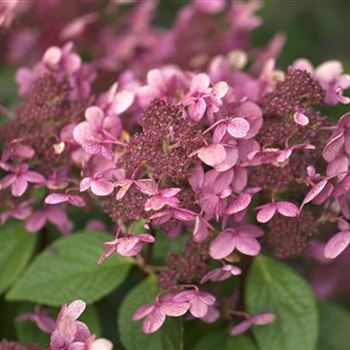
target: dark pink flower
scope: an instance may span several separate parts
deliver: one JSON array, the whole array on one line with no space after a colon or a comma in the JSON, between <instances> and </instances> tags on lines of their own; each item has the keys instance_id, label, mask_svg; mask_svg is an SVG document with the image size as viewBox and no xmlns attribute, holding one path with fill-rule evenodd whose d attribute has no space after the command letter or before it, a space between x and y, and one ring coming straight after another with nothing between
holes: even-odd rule
<instances>
[{"instance_id":1,"label":"dark pink flower","mask_svg":"<svg viewBox=\"0 0 350 350\"><path fill-rule=\"evenodd\" d=\"M210 256L214 259L221 259L225 258L231 254L236 249L243 254L253 256L259 254L261 247L257 239L263 235L262 230L255 226L251 225L243 225L235 229L231 228L228 228L218 234L218 235L212 242L210 246Z\"/></svg>"},{"instance_id":2,"label":"dark pink flower","mask_svg":"<svg viewBox=\"0 0 350 350\"><path fill-rule=\"evenodd\" d=\"M189 290L183 291L175 295L173 299L176 302L185 303L189 303L189 310L192 315L197 318L203 317L208 313L209 307L215 305L216 299L212 294L202 291L197 288Z\"/></svg>"},{"instance_id":3,"label":"dark pink flower","mask_svg":"<svg viewBox=\"0 0 350 350\"><path fill-rule=\"evenodd\" d=\"M153 333L157 331L163 324L165 322L166 316L177 317L184 315L188 310L190 308L190 304L186 301L176 301L173 295L169 294L169 295L161 297L157 297L155 303L151 304L144 305L136 310L133 316L133 320L137 321L144 318L143 325L143 332L147 334Z\"/></svg>"},{"instance_id":4,"label":"dark pink flower","mask_svg":"<svg viewBox=\"0 0 350 350\"><path fill-rule=\"evenodd\" d=\"M277 212L284 216L291 217L295 217L297 216L299 212L299 208L294 204L290 202L282 201L284 202L274 202L260 206L256 208L258 210L257 217L257 221L261 223L265 223L272 219L272 218L275 214Z\"/></svg>"},{"instance_id":5,"label":"dark pink flower","mask_svg":"<svg viewBox=\"0 0 350 350\"><path fill-rule=\"evenodd\" d=\"M135 256L141 252L143 243L154 243L155 241L154 237L149 234L128 234L119 238L119 233L118 233L113 241L105 242L105 250L99 258L98 263L102 263L105 259L114 253L118 253L122 256Z\"/></svg>"},{"instance_id":6,"label":"dark pink flower","mask_svg":"<svg viewBox=\"0 0 350 350\"><path fill-rule=\"evenodd\" d=\"M0 182L0 190L11 186L11 192L13 196L18 197L22 196L28 187L28 183L41 184L45 183L45 179L40 173L29 170L29 166L26 164L19 164L21 165L10 167L13 174L5 176Z\"/></svg>"},{"instance_id":7,"label":"dark pink flower","mask_svg":"<svg viewBox=\"0 0 350 350\"><path fill-rule=\"evenodd\" d=\"M234 276L240 275L242 272L242 270L234 265L226 264L222 266L222 267L214 269L205 274L201 279L200 283L202 284L208 282L206 281L211 281L215 282L218 281L222 281Z\"/></svg>"},{"instance_id":8,"label":"dark pink flower","mask_svg":"<svg viewBox=\"0 0 350 350\"><path fill-rule=\"evenodd\" d=\"M154 180L149 179L139 180L135 182L140 191L145 194L152 197L145 202L144 208L146 212L151 210L156 211L163 209L162 208L166 205L170 207L177 207L179 203L179 199L175 197L181 190L181 188L171 188L159 189L158 184Z\"/></svg>"},{"instance_id":9,"label":"dark pink flower","mask_svg":"<svg viewBox=\"0 0 350 350\"><path fill-rule=\"evenodd\" d=\"M70 193L50 193L45 199L45 203L54 205L55 204L59 204L67 202L77 207L83 207L85 206L85 202L83 198L78 195L68 194Z\"/></svg>"},{"instance_id":10,"label":"dark pink flower","mask_svg":"<svg viewBox=\"0 0 350 350\"><path fill-rule=\"evenodd\" d=\"M90 331L85 323L78 321L78 319L85 309L86 305L82 300L76 300L67 305L63 305L57 318L56 323L56 327L51 335L50 344L50 350L92 350L112 350L112 343L105 339L95 339L95 336L91 335Z\"/></svg>"}]
</instances>

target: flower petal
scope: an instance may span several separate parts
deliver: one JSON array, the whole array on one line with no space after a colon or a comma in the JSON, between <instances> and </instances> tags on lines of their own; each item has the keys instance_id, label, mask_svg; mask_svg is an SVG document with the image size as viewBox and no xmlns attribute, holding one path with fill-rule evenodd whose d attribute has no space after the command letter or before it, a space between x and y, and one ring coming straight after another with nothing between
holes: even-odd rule
<instances>
[{"instance_id":1,"label":"flower petal","mask_svg":"<svg viewBox=\"0 0 350 350\"><path fill-rule=\"evenodd\" d=\"M339 255L347 248L350 243L350 231L342 231L333 236L327 243L325 247L324 254L326 258L333 259L337 257Z\"/></svg>"},{"instance_id":2,"label":"flower petal","mask_svg":"<svg viewBox=\"0 0 350 350\"><path fill-rule=\"evenodd\" d=\"M235 247L235 240L230 231L224 230L226 231L221 232L212 242L210 246L210 256L214 259L222 259L226 257L231 254Z\"/></svg>"},{"instance_id":3,"label":"flower petal","mask_svg":"<svg viewBox=\"0 0 350 350\"><path fill-rule=\"evenodd\" d=\"M224 147L220 144L213 144L211 145L200 149L198 153L198 157L206 164L214 167L225 161L226 157L226 151Z\"/></svg>"}]
</instances>

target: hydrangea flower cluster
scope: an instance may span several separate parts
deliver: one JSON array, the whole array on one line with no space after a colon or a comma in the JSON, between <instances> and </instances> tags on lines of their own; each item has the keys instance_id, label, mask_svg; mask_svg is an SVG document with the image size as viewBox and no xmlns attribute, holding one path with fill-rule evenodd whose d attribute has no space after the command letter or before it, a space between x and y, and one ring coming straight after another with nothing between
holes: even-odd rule
<instances>
[{"instance_id":1,"label":"hydrangea flower cluster","mask_svg":"<svg viewBox=\"0 0 350 350\"><path fill-rule=\"evenodd\" d=\"M67 23L58 23L56 30L64 44L47 47L39 61L30 67L19 67L16 77L22 102L15 110L9 121L0 125L1 162L0 199L0 219L4 224L10 217L24 221L28 232L40 232L47 223L53 224L62 234L69 234L74 228L69 214L72 206L88 213L95 205L108 214L115 230L115 237L105 243L105 249L98 262L102 263L113 254L132 257L148 271L159 276L159 293L154 301L135 310L133 320L143 320L144 333L155 333L168 317L188 316L211 323L222 317L231 321L231 335L241 334L253 325L263 325L274 322L276 316L267 309L253 316L243 311L240 291L236 291L230 304L220 287L222 281L244 275L252 258L263 251L286 259L302 255L311 244L321 243L325 259L334 259L350 245L349 206L350 113L345 114L336 123L322 112L322 106L350 103L344 92L350 85L350 76L344 73L340 61L328 61L315 68L305 59L296 60L284 71L277 69L275 61L285 39L279 34L258 54L250 48L249 33L262 22L255 14L260 5L256 0L248 2L216 0L195 0L180 11L172 28L163 31L151 24L156 2L144 1L134 4L124 18L123 31L108 27L94 34L98 44L94 49L85 37L89 27L101 22L97 8ZM85 306L81 300L63 307L56 321L45 326L40 315L30 316L40 328L51 333L50 350L70 349L109 350L113 346L106 340L97 340L78 319ZM166 265L158 269L152 265L152 246L161 236L174 241L186 236L187 243L182 253L169 253ZM0 25L7 26L18 16L24 16L26 10L20 2L0 7ZM21 37L30 49L44 38L24 36L23 28L7 35ZM85 64L69 40L76 40L78 48L91 49L93 60ZM121 2L110 1L111 10L118 12ZM29 5L40 11L42 5L39 1ZM113 71L113 84L104 75ZM218 25L215 16L222 16L222 24ZM134 229L142 221L142 231ZM59 5L53 1L51 12ZM77 1L78 8L84 1Z\"/></svg>"}]
</instances>

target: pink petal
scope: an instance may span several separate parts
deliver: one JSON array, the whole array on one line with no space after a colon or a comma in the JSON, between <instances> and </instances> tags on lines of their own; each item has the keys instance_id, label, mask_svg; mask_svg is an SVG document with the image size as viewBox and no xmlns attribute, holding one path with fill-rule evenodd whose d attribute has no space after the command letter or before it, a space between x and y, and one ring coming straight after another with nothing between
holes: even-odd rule
<instances>
[{"instance_id":1,"label":"pink petal","mask_svg":"<svg viewBox=\"0 0 350 350\"><path fill-rule=\"evenodd\" d=\"M190 304L186 302L185 303L173 302L165 302L161 304L161 308L164 313L168 316L177 317L184 315L189 309L190 308Z\"/></svg>"},{"instance_id":2,"label":"pink petal","mask_svg":"<svg viewBox=\"0 0 350 350\"><path fill-rule=\"evenodd\" d=\"M276 319L276 315L274 313L270 312L263 312L259 314L257 314L251 318L251 319L255 325L264 325L273 323Z\"/></svg>"},{"instance_id":3,"label":"pink petal","mask_svg":"<svg viewBox=\"0 0 350 350\"><path fill-rule=\"evenodd\" d=\"M102 151L102 147L100 143L93 141L86 141L85 139L85 141L82 145L85 151L90 154L97 154L101 152Z\"/></svg>"},{"instance_id":4,"label":"pink petal","mask_svg":"<svg viewBox=\"0 0 350 350\"><path fill-rule=\"evenodd\" d=\"M10 175L6 175L0 182L0 190L8 187L14 183L16 179L16 176L11 174Z\"/></svg>"},{"instance_id":5,"label":"pink petal","mask_svg":"<svg viewBox=\"0 0 350 350\"><path fill-rule=\"evenodd\" d=\"M163 208L165 205L166 204L162 197L158 196L154 196L146 201L144 205L145 212L146 211L151 211L149 210L157 211Z\"/></svg>"},{"instance_id":6,"label":"pink petal","mask_svg":"<svg viewBox=\"0 0 350 350\"><path fill-rule=\"evenodd\" d=\"M276 202L277 210L281 215L289 217L295 217L297 216L299 211L298 207L294 204L289 202Z\"/></svg>"},{"instance_id":7,"label":"pink petal","mask_svg":"<svg viewBox=\"0 0 350 350\"><path fill-rule=\"evenodd\" d=\"M227 94L228 90L228 85L227 83L223 81L220 81L214 85L213 88L213 93L217 99L221 99ZM220 1L222 0L219 0Z\"/></svg>"},{"instance_id":8,"label":"pink petal","mask_svg":"<svg viewBox=\"0 0 350 350\"><path fill-rule=\"evenodd\" d=\"M247 208L249 205L252 199L252 197L251 195L247 193L244 193L234 199L227 208L225 212L227 214L235 214Z\"/></svg>"},{"instance_id":9,"label":"pink petal","mask_svg":"<svg viewBox=\"0 0 350 350\"><path fill-rule=\"evenodd\" d=\"M92 181L91 186L91 191L97 196L106 196L112 193L114 189L114 185L112 182L105 180L102 179L98 181Z\"/></svg>"},{"instance_id":10,"label":"pink petal","mask_svg":"<svg viewBox=\"0 0 350 350\"><path fill-rule=\"evenodd\" d=\"M245 235L239 235L239 236L235 238L235 242L237 249L238 250L245 255L254 256L258 255L261 249L261 247L259 243L255 238L249 237Z\"/></svg>"},{"instance_id":11,"label":"pink petal","mask_svg":"<svg viewBox=\"0 0 350 350\"><path fill-rule=\"evenodd\" d=\"M83 192L90 188L92 180L91 177L86 177L85 179L84 177L80 183L80 192Z\"/></svg>"},{"instance_id":12,"label":"pink petal","mask_svg":"<svg viewBox=\"0 0 350 350\"><path fill-rule=\"evenodd\" d=\"M142 193L152 196L154 196L158 191L158 185L154 180L150 179L144 179L136 181L136 185Z\"/></svg>"},{"instance_id":13,"label":"pink petal","mask_svg":"<svg viewBox=\"0 0 350 350\"><path fill-rule=\"evenodd\" d=\"M241 334L247 331L253 324L252 320L250 319L248 319L241 322L237 325L233 327L230 331L230 334L234 336L240 335Z\"/></svg>"},{"instance_id":14,"label":"pink petal","mask_svg":"<svg viewBox=\"0 0 350 350\"><path fill-rule=\"evenodd\" d=\"M233 166L237 163L239 156L239 154L237 148L228 148L224 150L226 151L226 157L224 161L219 164L215 166L214 166L216 171L221 172L223 172L232 169Z\"/></svg>"},{"instance_id":15,"label":"pink petal","mask_svg":"<svg viewBox=\"0 0 350 350\"><path fill-rule=\"evenodd\" d=\"M24 180L25 178L28 182L37 183L43 183L45 180L45 178L40 174L36 172L32 171L28 171L23 174Z\"/></svg>"},{"instance_id":16,"label":"pink petal","mask_svg":"<svg viewBox=\"0 0 350 350\"><path fill-rule=\"evenodd\" d=\"M130 253L133 255L135 255L131 253L135 247L140 241L140 239L136 236L138 235L128 235L128 236L121 238L117 246L117 253L123 256L131 256L129 255Z\"/></svg>"},{"instance_id":17,"label":"pink petal","mask_svg":"<svg viewBox=\"0 0 350 350\"><path fill-rule=\"evenodd\" d=\"M37 210L26 222L26 228L29 232L33 233L38 231L42 228L43 228L46 222L46 217L45 213L41 210Z\"/></svg>"},{"instance_id":18,"label":"pink petal","mask_svg":"<svg viewBox=\"0 0 350 350\"><path fill-rule=\"evenodd\" d=\"M165 322L166 316L164 312L162 311L160 307L155 307L153 311L146 317L143 323L143 332L147 334L153 333L157 331L163 324Z\"/></svg>"},{"instance_id":19,"label":"pink petal","mask_svg":"<svg viewBox=\"0 0 350 350\"><path fill-rule=\"evenodd\" d=\"M329 180L325 179L321 181L314 186L313 187L306 195L304 199L300 208L300 210L302 209L304 205L310 202L319 194L320 194L327 184Z\"/></svg>"},{"instance_id":20,"label":"pink petal","mask_svg":"<svg viewBox=\"0 0 350 350\"><path fill-rule=\"evenodd\" d=\"M94 340L92 344L90 346L89 350L111 350L113 349L113 345L109 340L102 338L100 339Z\"/></svg>"},{"instance_id":21,"label":"pink petal","mask_svg":"<svg viewBox=\"0 0 350 350\"><path fill-rule=\"evenodd\" d=\"M22 196L26 190L28 186L28 182L21 176L16 176L16 178L14 182L12 183L11 188L11 192L13 196L18 197Z\"/></svg>"},{"instance_id":22,"label":"pink petal","mask_svg":"<svg viewBox=\"0 0 350 350\"><path fill-rule=\"evenodd\" d=\"M342 231L333 236L327 243L325 247L324 253L325 257L329 259L333 259L337 257L339 255L347 248L350 243L350 231Z\"/></svg>"},{"instance_id":23,"label":"pink petal","mask_svg":"<svg viewBox=\"0 0 350 350\"><path fill-rule=\"evenodd\" d=\"M226 151L224 147L220 144L213 144L211 145L200 149L198 153L198 157L206 164L214 167L219 164L223 162L226 158Z\"/></svg>"},{"instance_id":24,"label":"pink petal","mask_svg":"<svg viewBox=\"0 0 350 350\"><path fill-rule=\"evenodd\" d=\"M349 165L348 157L344 154L342 154L330 162L327 167L327 176L331 177L339 175L342 179L344 177L347 172Z\"/></svg>"},{"instance_id":25,"label":"pink petal","mask_svg":"<svg viewBox=\"0 0 350 350\"><path fill-rule=\"evenodd\" d=\"M300 112L296 112L294 115L294 121L298 124L302 126L305 126L309 124L309 118L304 114Z\"/></svg>"},{"instance_id":26,"label":"pink petal","mask_svg":"<svg viewBox=\"0 0 350 350\"><path fill-rule=\"evenodd\" d=\"M205 316L208 311L208 305L201 300L198 296L196 296L191 300L190 307L190 311L193 316L197 318L200 318Z\"/></svg>"},{"instance_id":27,"label":"pink petal","mask_svg":"<svg viewBox=\"0 0 350 350\"><path fill-rule=\"evenodd\" d=\"M134 100L134 93L127 91L121 91L116 94L113 100L112 109L112 111L116 114L120 114L127 110L132 104Z\"/></svg>"},{"instance_id":28,"label":"pink petal","mask_svg":"<svg viewBox=\"0 0 350 350\"><path fill-rule=\"evenodd\" d=\"M323 150L322 154L324 159L328 162L332 161L333 160L337 157L341 150L344 144L344 133L340 132L335 135L331 137L331 139L326 145Z\"/></svg>"},{"instance_id":29,"label":"pink petal","mask_svg":"<svg viewBox=\"0 0 350 350\"><path fill-rule=\"evenodd\" d=\"M68 306L65 314L68 315L75 320L77 320L79 317L84 311L86 307L86 303L84 301L80 300L76 300L71 303Z\"/></svg>"},{"instance_id":30,"label":"pink petal","mask_svg":"<svg viewBox=\"0 0 350 350\"><path fill-rule=\"evenodd\" d=\"M203 218L199 216L196 216L194 229L193 232L193 236L195 241L197 242L201 242L207 239L208 237L208 228L207 224Z\"/></svg>"},{"instance_id":31,"label":"pink petal","mask_svg":"<svg viewBox=\"0 0 350 350\"><path fill-rule=\"evenodd\" d=\"M335 197L339 197L345 194L350 188L350 174L349 174L340 182L336 185L334 191L333 190L333 194Z\"/></svg>"},{"instance_id":32,"label":"pink petal","mask_svg":"<svg viewBox=\"0 0 350 350\"><path fill-rule=\"evenodd\" d=\"M191 221L195 220L195 213L187 209L179 208L174 208L173 210L172 208L172 213L173 217L181 221Z\"/></svg>"},{"instance_id":33,"label":"pink petal","mask_svg":"<svg viewBox=\"0 0 350 350\"><path fill-rule=\"evenodd\" d=\"M223 122L216 126L213 135L213 141L214 143L218 143L221 142L225 135L227 130L227 126L225 122Z\"/></svg>"},{"instance_id":34,"label":"pink petal","mask_svg":"<svg viewBox=\"0 0 350 350\"><path fill-rule=\"evenodd\" d=\"M210 256L214 259L222 259L226 257L231 254L235 247L235 241L230 231L223 231L214 239L210 245Z\"/></svg>"},{"instance_id":35,"label":"pink petal","mask_svg":"<svg viewBox=\"0 0 350 350\"><path fill-rule=\"evenodd\" d=\"M137 236L142 242L149 243L154 243L155 241L155 240L154 236L153 236L149 234L137 234Z\"/></svg>"},{"instance_id":36,"label":"pink petal","mask_svg":"<svg viewBox=\"0 0 350 350\"><path fill-rule=\"evenodd\" d=\"M233 137L238 138L242 138L246 136L249 130L250 126L249 122L243 118L238 117L233 119L228 123L227 132Z\"/></svg>"},{"instance_id":37,"label":"pink petal","mask_svg":"<svg viewBox=\"0 0 350 350\"><path fill-rule=\"evenodd\" d=\"M275 204L273 203L271 203L264 206L259 210L258 209L257 218L256 216L257 221L261 223L265 223L269 221L275 214L277 209Z\"/></svg>"},{"instance_id":38,"label":"pink petal","mask_svg":"<svg viewBox=\"0 0 350 350\"><path fill-rule=\"evenodd\" d=\"M145 317L151 313L154 309L154 304L145 304L147 305L143 305L137 309L133 315L132 319L135 321L139 320Z\"/></svg>"},{"instance_id":39,"label":"pink petal","mask_svg":"<svg viewBox=\"0 0 350 350\"><path fill-rule=\"evenodd\" d=\"M207 107L206 104L205 100L203 98L200 98L196 99L190 104L188 114L189 112L189 116L195 121L200 121L204 115L205 112Z\"/></svg>"},{"instance_id":40,"label":"pink petal","mask_svg":"<svg viewBox=\"0 0 350 350\"><path fill-rule=\"evenodd\" d=\"M201 73L194 76L191 82L190 91L193 92L203 92L209 87L210 83L210 79L208 75L204 73Z\"/></svg>"},{"instance_id":41,"label":"pink petal","mask_svg":"<svg viewBox=\"0 0 350 350\"><path fill-rule=\"evenodd\" d=\"M48 48L44 54L42 60L44 63L52 67L57 65L60 61L62 57L62 51L59 47L53 46L49 48Z\"/></svg>"},{"instance_id":42,"label":"pink petal","mask_svg":"<svg viewBox=\"0 0 350 350\"><path fill-rule=\"evenodd\" d=\"M45 199L45 203L50 204L57 204L65 202L68 200L68 195L59 193L50 193Z\"/></svg>"},{"instance_id":43,"label":"pink petal","mask_svg":"<svg viewBox=\"0 0 350 350\"><path fill-rule=\"evenodd\" d=\"M167 189L162 189L160 192L162 197L166 197L166 198L175 196L177 194L183 189L180 188L165 188Z\"/></svg>"},{"instance_id":44,"label":"pink petal","mask_svg":"<svg viewBox=\"0 0 350 350\"><path fill-rule=\"evenodd\" d=\"M189 182L192 188L194 189L198 189L202 187L204 180L204 173L203 169L201 165L197 164L194 169L189 179Z\"/></svg>"},{"instance_id":45,"label":"pink petal","mask_svg":"<svg viewBox=\"0 0 350 350\"><path fill-rule=\"evenodd\" d=\"M85 202L83 198L77 195L68 195L68 199L69 203L70 203L75 206L78 207L83 207L85 206Z\"/></svg>"}]
</instances>

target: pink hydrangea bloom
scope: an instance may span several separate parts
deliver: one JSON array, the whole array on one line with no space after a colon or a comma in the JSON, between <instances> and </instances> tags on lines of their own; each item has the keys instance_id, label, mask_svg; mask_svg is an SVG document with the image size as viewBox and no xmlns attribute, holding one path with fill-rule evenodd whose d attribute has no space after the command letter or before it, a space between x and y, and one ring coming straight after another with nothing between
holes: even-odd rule
<instances>
[{"instance_id":1,"label":"pink hydrangea bloom","mask_svg":"<svg viewBox=\"0 0 350 350\"><path fill-rule=\"evenodd\" d=\"M236 276L241 274L242 270L234 265L226 264L222 266L222 267L214 269L205 274L201 279L200 283L206 283L207 281L211 281L213 282L226 280L232 276Z\"/></svg>"},{"instance_id":2,"label":"pink hydrangea bloom","mask_svg":"<svg viewBox=\"0 0 350 350\"><path fill-rule=\"evenodd\" d=\"M67 305L63 305L57 318L55 328L51 335L50 344L50 350L68 350L73 349L96 350L112 350L113 346L111 342L105 339L96 339L94 335L91 334L86 324L82 322L78 321L78 319L85 309L86 305L82 300L76 300Z\"/></svg>"},{"instance_id":3,"label":"pink hydrangea bloom","mask_svg":"<svg viewBox=\"0 0 350 350\"><path fill-rule=\"evenodd\" d=\"M252 225L244 225L237 228L228 228L218 234L218 235L212 242L210 246L210 256L214 259L221 259L225 258L231 254L236 249L242 253L248 255L253 256L257 255L260 251L261 247L257 239L263 235L262 229Z\"/></svg>"},{"instance_id":4,"label":"pink hydrangea bloom","mask_svg":"<svg viewBox=\"0 0 350 350\"><path fill-rule=\"evenodd\" d=\"M133 320L137 321L144 318L143 325L142 329L144 333L148 334L156 332L163 324L165 322L166 316L177 317L184 315L188 310L190 308L190 304L186 301L176 301L172 294L161 297L157 297L155 303L151 304L144 305L138 308L133 315Z\"/></svg>"},{"instance_id":5,"label":"pink hydrangea bloom","mask_svg":"<svg viewBox=\"0 0 350 350\"><path fill-rule=\"evenodd\" d=\"M114 240L104 243L105 247L105 250L100 257L98 262L101 263L108 257L114 253L119 254L123 256L135 256L141 252L143 243L154 243L155 241L154 237L149 234L128 234L124 236L120 237L118 232Z\"/></svg>"}]
</instances>

